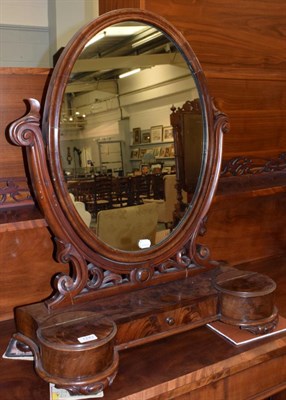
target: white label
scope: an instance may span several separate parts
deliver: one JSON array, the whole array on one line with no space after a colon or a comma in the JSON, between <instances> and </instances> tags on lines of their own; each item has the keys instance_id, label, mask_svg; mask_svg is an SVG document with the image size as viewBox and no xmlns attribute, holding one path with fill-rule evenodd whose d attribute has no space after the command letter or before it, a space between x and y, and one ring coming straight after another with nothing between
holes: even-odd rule
<instances>
[{"instance_id":1,"label":"white label","mask_svg":"<svg viewBox=\"0 0 286 400\"><path fill-rule=\"evenodd\" d=\"M151 241L148 239L140 239L138 243L139 248L142 249L149 248L151 245Z\"/></svg>"},{"instance_id":2,"label":"white label","mask_svg":"<svg viewBox=\"0 0 286 400\"><path fill-rule=\"evenodd\" d=\"M79 336L78 340L80 343L84 343L94 340L98 339L98 338L95 334L91 334L86 336L80 337Z\"/></svg>"}]
</instances>

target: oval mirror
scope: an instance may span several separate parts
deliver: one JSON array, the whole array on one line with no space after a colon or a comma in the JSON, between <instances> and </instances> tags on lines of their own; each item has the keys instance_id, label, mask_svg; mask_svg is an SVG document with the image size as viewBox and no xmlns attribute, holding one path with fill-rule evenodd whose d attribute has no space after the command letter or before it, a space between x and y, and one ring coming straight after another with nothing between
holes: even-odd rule
<instances>
[{"instance_id":1,"label":"oval mirror","mask_svg":"<svg viewBox=\"0 0 286 400\"><path fill-rule=\"evenodd\" d=\"M166 258L181 248L193 236L205 212L216 182L219 156L214 129L215 113L202 70L188 42L173 26L159 16L140 10L118 10L102 16L85 27L74 36L61 55L53 73L46 100L43 119L43 132L47 139L51 175L56 195L65 214L83 246L116 262L126 262L126 252L132 252L131 262L141 262L151 257L161 259L163 246Z\"/></svg>"},{"instance_id":2,"label":"oval mirror","mask_svg":"<svg viewBox=\"0 0 286 400\"><path fill-rule=\"evenodd\" d=\"M179 175L176 170L174 137L170 117L172 107L180 107L187 101L198 99L199 95L194 78L186 61L174 43L161 31L149 24L133 21L127 21L106 27L87 41L72 69L65 89L60 118L60 146L61 162L67 182L67 188L78 211L91 230L105 243L118 249L131 251L157 244L175 228L175 212L177 200L176 181ZM185 210L195 191L202 165L203 147L203 126L201 112L195 121L196 126L189 120L184 129L186 151L193 159L181 165L185 168L194 170L192 190L182 191Z\"/></svg>"}]
</instances>

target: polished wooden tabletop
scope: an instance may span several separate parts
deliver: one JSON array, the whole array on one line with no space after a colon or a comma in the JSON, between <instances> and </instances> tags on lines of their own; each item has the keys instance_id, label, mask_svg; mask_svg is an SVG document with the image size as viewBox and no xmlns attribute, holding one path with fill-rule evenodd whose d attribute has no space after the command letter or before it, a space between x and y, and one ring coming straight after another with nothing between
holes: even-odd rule
<instances>
[{"instance_id":1,"label":"polished wooden tabletop","mask_svg":"<svg viewBox=\"0 0 286 400\"><path fill-rule=\"evenodd\" d=\"M119 372L111 387L105 391L104 398L108 400L123 399L161 399L174 398L187 399L191 391L193 399L221 400L228 399L232 400L249 398L262 399L286 387L286 371L283 371L286 358L286 334L281 334L242 346L235 346L206 327L200 327L193 330L172 336L155 342L121 351L120 356ZM1 400L49 400L49 386L35 374L33 368L33 362L29 361L0 359L0 388ZM266 273L277 282L277 304L280 314L286 316L286 276L284 272L286 267L286 257L279 257L261 262L246 264L240 268ZM11 336L15 330L13 321L0 322L0 350L3 354ZM248 389L248 397L241 391L243 387ZM258 392L265 393L265 397L261 394L257 397ZM259 378L260 374L264 376L263 380ZM247 371L252 371L254 377ZM254 378L258 373L258 379Z\"/></svg>"}]
</instances>

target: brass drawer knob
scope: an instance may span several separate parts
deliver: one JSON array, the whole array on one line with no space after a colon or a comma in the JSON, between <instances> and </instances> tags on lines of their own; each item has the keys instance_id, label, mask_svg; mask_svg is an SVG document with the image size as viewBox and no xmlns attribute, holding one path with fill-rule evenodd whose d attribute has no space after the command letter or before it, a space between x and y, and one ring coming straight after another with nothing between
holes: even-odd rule
<instances>
[{"instance_id":1,"label":"brass drawer knob","mask_svg":"<svg viewBox=\"0 0 286 400\"><path fill-rule=\"evenodd\" d=\"M172 317L167 317L165 320L168 325L171 326L175 324L175 319Z\"/></svg>"}]
</instances>

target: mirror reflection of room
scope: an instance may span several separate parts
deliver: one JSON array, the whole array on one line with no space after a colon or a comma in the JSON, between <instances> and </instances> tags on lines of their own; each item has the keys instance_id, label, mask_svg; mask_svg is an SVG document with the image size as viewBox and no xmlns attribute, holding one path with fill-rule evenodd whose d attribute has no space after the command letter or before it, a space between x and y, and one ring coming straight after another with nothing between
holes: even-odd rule
<instances>
[{"instance_id":1,"label":"mirror reflection of room","mask_svg":"<svg viewBox=\"0 0 286 400\"><path fill-rule=\"evenodd\" d=\"M185 103L198 99L198 92L189 67L172 42L163 34L152 26L136 22L125 22L107 28L93 37L86 45L74 66L64 96L61 113L61 162L71 199L83 220L97 236L106 243L121 250L135 251L158 244L170 234L177 224L175 213L178 200L178 163L175 156L176 146L174 139L174 130L170 119L171 109L180 109ZM198 165L195 180L198 181L202 162L202 151L203 133L200 115L198 129L186 129L189 139L184 141L190 148L195 143L200 143L197 158L193 150L194 160ZM186 210L195 189L190 194L183 185L180 195ZM189 161L186 165L193 165Z\"/></svg>"}]
</instances>

